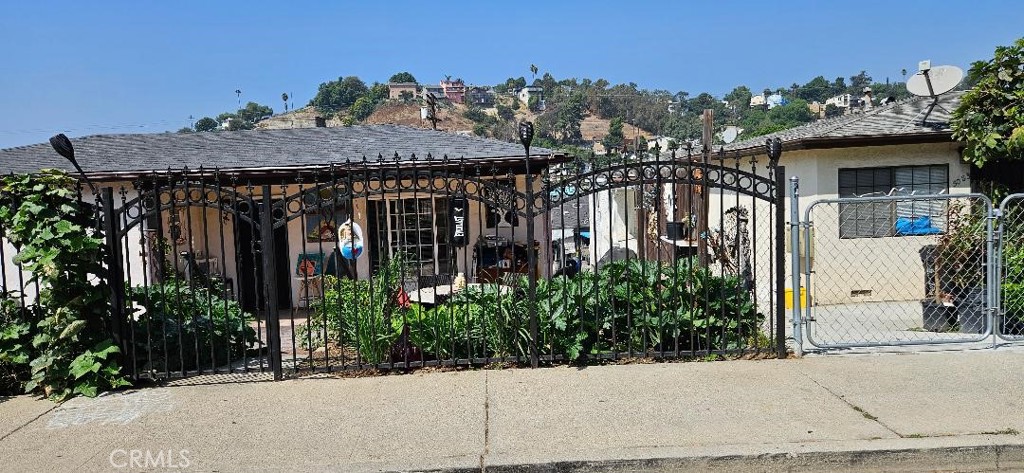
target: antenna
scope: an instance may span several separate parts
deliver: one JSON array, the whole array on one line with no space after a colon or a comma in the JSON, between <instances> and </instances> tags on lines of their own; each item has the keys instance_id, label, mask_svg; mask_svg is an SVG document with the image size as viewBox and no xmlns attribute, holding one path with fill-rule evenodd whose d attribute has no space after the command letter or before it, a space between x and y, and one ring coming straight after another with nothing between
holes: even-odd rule
<instances>
[{"instance_id":1,"label":"antenna","mask_svg":"<svg viewBox=\"0 0 1024 473\"><path fill-rule=\"evenodd\" d=\"M907 92L920 97L930 97L934 100L928 107L921 124L925 125L928 117L937 106L948 113L950 112L939 105L939 96L953 90L963 78L963 71L957 66L945 65L932 67L929 59L919 62L919 71L908 79L906 83Z\"/></svg>"}]
</instances>

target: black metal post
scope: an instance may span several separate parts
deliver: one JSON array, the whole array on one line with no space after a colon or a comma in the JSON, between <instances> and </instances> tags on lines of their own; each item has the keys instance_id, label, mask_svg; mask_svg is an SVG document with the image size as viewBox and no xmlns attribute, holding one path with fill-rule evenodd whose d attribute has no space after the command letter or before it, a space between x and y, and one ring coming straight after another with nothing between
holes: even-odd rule
<instances>
[{"instance_id":1,"label":"black metal post","mask_svg":"<svg viewBox=\"0 0 1024 473\"><path fill-rule=\"evenodd\" d=\"M775 242L774 246L775 258L775 287L776 293L775 304L775 345L779 358L785 358L787 354L785 343L786 312L785 305L785 208L786 171L784 166L775 166L774 170L775 178ZM794 293L799 294L799 288L795 288Z\"/></svg>"},{"instance_id":2,"label":"black metal post","mask_svg":"<svg viewBox=\"0 0 1024 473\"><path fill-rule=\"evenodd\" d=\"M282 364L277 284L274 237L274 223L270 185L262 185L262 205L260 209L261 251L263 274L263 288L265 299L266 321L270 359L270 364L275 382L282 379Z\"/></svg>"},{"instance_id":3,"label":"black metal post","mask_svg":"<svg viewBox=\"0 0 1024 473\"><path fill-rule=\"evenodd\" d=\"M104 187L101 196L102 202L103 228L107 250L107 282L110 286L111 322L112 337L115 343L121 350L122 356L127 357L130 349L124 343L125 337L124 328L126 293L125 280L122 254L118 232L119 228L113 205L113 187Z\"/></svg>"},{"instance_id":4,"label":"black metal post","mask_svg":"<svg viewBox=\"0 0 1024 473\"><path fill-rule=\"evenodd\" d=\"M534 211L535 207L532 170L530 164L530 146L533 136L533 125L529 122L524 122L519 125L520 138L525 150L525 168L526 202L524 209L526 215L528 282L528 309L530 336L530 355L531 367L536 368L539 364L539 352L538 348L539 332L538 326L539 324L536 306L538 272L535 239L535 216ZM512 212L516 211L513 204Z\"/></svg>"}]
</instances>

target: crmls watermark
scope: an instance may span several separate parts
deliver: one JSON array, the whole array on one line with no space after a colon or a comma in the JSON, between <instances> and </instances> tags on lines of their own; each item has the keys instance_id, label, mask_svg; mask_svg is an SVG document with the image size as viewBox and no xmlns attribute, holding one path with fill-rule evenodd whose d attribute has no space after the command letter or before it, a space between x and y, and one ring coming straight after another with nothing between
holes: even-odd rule
<instances>
[{"instance_id":1,"label":"crmls watermark","mask_svg":"<svg viewBox=\"0 0 1024 473\"><path fill-rule=\"evenodd\" d=\"M184 450L174 451L169 449L156 451L132 449L131 450L119 449L115 449L110 453L109 458L110 465L115 468L150 468L173 469L185 469L190 467L191 463L189 450Z\"/></svg>"}]
</instances>

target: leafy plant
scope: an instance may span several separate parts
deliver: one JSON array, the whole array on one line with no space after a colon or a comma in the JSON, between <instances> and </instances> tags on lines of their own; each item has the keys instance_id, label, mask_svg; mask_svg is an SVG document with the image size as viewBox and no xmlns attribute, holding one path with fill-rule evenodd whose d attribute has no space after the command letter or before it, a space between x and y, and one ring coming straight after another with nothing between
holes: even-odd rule
<instances>
[{"instance_id":1,"label":"leafy plant","mask_svg":"<svg viewBox=\"0 0 1024 473\"><path fill-rule=\"evenodd\" d=\"M968 74L969 80L974 83L972 88L963 95L960 103L953 113L950 122L953 132L953 138L965 144L963 155L965 160L982 168L988 161L1003 159L1020 160L1024 150L1024 110L1021 106L1024 90L1024 38L1015 41L1012 45L996 47L992 60L973 62Z\"/></svg>"},{"instance_id":2,"label":"leafy plant","mask_svg":"<svg viewBox=\"0 0 1024 473\"><path fill-rule=\"evenodd\" d=\"M596 273L584 272L571 279L558 277L537 282L538 346L542 353L574 360L593 354L630 351L642 355L655 355L662 352L738 349L761 340L760 325L765 317L756 311L753 299L738 277L718 277L688 261L672 264L634 260L610 262ZM511 289L501 290L492 285L467 288L436 308L417 308L410 319L413 343L439 359L498 357L528 357L530 344L528 307L521 291L526 286L525 279Z\"/></svg>"},{"instance_id":3,"label":"leafy plant","mask_svg":"<svg viewBox=\"0 0 1024 473\"><path fill-rule=\"evenodd\" d=\"M134 334L136 363L145 371L160 372L213 368L242 357L243 352L256 344L256 333L250 324L256 317L242 310L238 302L223 297L224 291L216 282L211 281L209 286L198 284L190 285L175 277L171 277L162 284L128 288L128 300L146 308L145 314L132 324Z\"/></svg>"},{"instance_id":4,"label":"leafy plant","mask_svg":"<svg viewBox=\"0 0 1024 473\"><path fill-rule=\"evenodd\" d=\"M76 181L61 171L46 170L34 175L11 175L0 179L0 225L4 226L7 238L18 251L15 261L32 274L27 283L39 285L39 294L30 313L38 316L32 328L32 358L29 364L31 378L24 385L25 392L41 392L52 399L60 400L75 394L90 395L127 384L121 373L117 346L110 345L109 288L102 277L105 273L103 265L104 246L102 237L92 224L92 210L79 202ZM100 362L100 368L83 372L75 361L91 352L93 363Z\"/></svg>"},{"instance_id":5,"label":"leafy plant","mask_svg":"<svg viewBox=\"0 0 1024 473\"><path fill-rule=\"evenodd\" d=\"M331 340L341 345L351 345L355 347L364 363L374 364L386 362L390 359L392 347L401 334L410 314L410 308L403 304L400 297L405 266L403 257L397 256L385 262L370 281L356 281L325 276L325 292L323 300L314 310L307 323L299 328L299 334L307 348L324 345Z\"/></svg>"},{"instance_id":6,"label":"leafy plant","mask_svg":"<svg viewBox=\"0 0 1024 473\"><path fill-rule=\"evenodd\" d=\"M24 384L30 377L29 362L32 358L31 334L33 317L29 312L31 308L23 308L19 306L19 301L14 292L5 292L0 295L0 395L13 395L21 392Z\"/></svg>"},{"instance_id":7,"label":"leafy plant","mask_svg":"<svg viewBox=\"0 0 1024 473\"><path fill-rule=\"evenodd\" d=\"M935 284L935 295L937 303L944 292L961 290L965 288L982 287L985 281L985 254L986 222L987 214L984 210L964 203L950 202L947 208L947 231L939 238L934 252Z\"/></svg>"}]
</instances>

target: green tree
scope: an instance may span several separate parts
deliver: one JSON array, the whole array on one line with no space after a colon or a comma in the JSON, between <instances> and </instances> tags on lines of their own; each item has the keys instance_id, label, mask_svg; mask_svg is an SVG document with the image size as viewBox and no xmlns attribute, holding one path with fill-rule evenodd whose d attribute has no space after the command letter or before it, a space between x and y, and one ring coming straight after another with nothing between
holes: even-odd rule
<instances>
[{"instance_id":1,"label":"green tree","mask_svg":"<svg viewBox=\"0 0 1024 473\"><path fill-rule=\"evenodd\" d=\"M351 116L358 121L362 121L369 117L375 110L377 103L368 95L358 98L349 109Z\"/></svg>"},{"instance_id":2,"label":"green tree","mask_svg":"<svg viewBox=\"0 0 1024 473\"><path fill-rule=\"evenodd\" d=\"M514 120L515 116L513 109L505 105L501 104L497 104L496 108L498 117L502 120L509 121Z\"/></svg>"},{"instance_id":3,"label":"green tree","mask_svg":"<svg viewBox=\"0 0 1024 473\"><path fill-rule=\"evenodd\" d=\"M847 92L856 95L862 93L863 87L868 87L872 84L873 80L871 76L867 75L866 71L862 70L859 74L850 77L850 85Z\"/></svg>"},{"instance_id":4,"label":"green tree","mask_svg":"<svg viewBox=\"0 0 1024 473\"><path fill-rule=\"evenodd\" d=\"M411 73L407 72L400 72L393 75L389 78L389 83L416 83L417 81Z\"/></svg>"},{"instance_id":5,"label":"green tree","mask_svg":"<svg viewBox=\"0 0 1024 473\"><path fill-rule=\"evenodd\" d=\"M723 99L728 102L731 107L735 107L736 109L745 108L749 108L750 100L753 94L749 88L743 85L741 85L734 88L731 92L726 95Z\"/></svg>"},{"instance_id":6,"label":"green tree","mask_svg":"<svg viewBox=\"0 0 1024 473\"><path fill-rule=\"evenodd\" d=\"M484 124L488 122L492 119L488 114L478 107L469 107L463 114L464 117L476 123Z\"/></svg>"},{"instance_id":7,"label":"green tree","mask_svg":"<svg viewBox=\"0 0 1024 473\"><path fill-rule=\"evenodd\" d=\"M810 122L816 118L814 114L809 108L807 102L803 100L797 99L783 105L775 107L768 112L768 116L770 120L787 125L787 127Z\"/></svg>"},{"instance_id":8,"label":"green tree","mask_svg":"<svg viewBox=\"0 0 1024 473\"><path fill-rule=\"evenodd\" d=\"M271 107L262 105L254 102L248 102L244 108L238 110L235 115L242 120L250 124L254 124L269 116L273 116L273 111Z\"/></svg>"},{"instance_id":9,"label":"green tree","mask_svg":"<svg viewBox=\"0 0 1024 473\"><path fill-rule=\"evenodd\" d=\"M193 133L194 131L192 128L188 127L183 127L176 132L179 134L184 134Z\"/></svg>"},{"instance_id":10,"label":"green tree","mask_svg":"<svg viewBox=\"0 0 1024 473\"><path fill-rule=\"evenodd\" d=\"M387 85L375 82L366 95L373 101L375 105L388 99L389 95L389 89Z\"/></svg>"},{"instance_id":11,"label":"green tree","mask_svg":"<svg viewBox=\"0 0 1024 473\"><path fill-rule=\"evenodd\" d=\"M237 114L225 112L217 116L217 120L223 128L229 131L249 130L254 127L252 123L242 119Z\"/></svg>"},{"instance_id":12,"label":"green tree","mask_svg":"<svg viewBox=\"0 0 1024 473\"><path fill-rule=\"evenodd\" d=\"M366 94L369 90L365 83L356 76L349 76L333 81L321 83L315 97L310 101L310 105L315 107L319 111L326 114L336 113L347 109L358 100L358 98Z\"/></svg>"},{"instance_id":13,"label":"green tree","mask_svg":"<svg viewBox=\"0 0 1024 473\"><path fill-rule=\"evenodd\" d=\"M541 135L554 139L564 144L577 144L582 141L581 124L586 112L586 98L582 91L576 90L566 100L557 102L549 106L548 110L538 118L538 126Z\"/></svg>"},{"instance_id":14,"label":"green tree","mask_svg":"<svg viewBox=\"0 0 1024 473\"><path fill-rule=\"evenodd\" d=\"M602 139L602 143L607 153L613 153L622 147L624 142L623 127L623 123L621 118L616 117L611 120L609 127L608 134Z\"/></svg>"},{"instance_id":15,"label":"green tree","mask_svg":"<svg viewBox=\"0 0 1024 473\"><path fill-rule=\"evenodd\" d=\"M214 131L218 129L219 125L218 121L210 117L204 117L195 122L194 128L196 132L207 132Z\"/></svg>"},{"instance_id":16,"label":"green tree","mask_svg":"<svg viewBox=\"0 0 1024 473\"><path fill-rule=\"evenodd\" d=\"M540 100L536 95L532 95L529 99L527 104L529 110L534 112L539 111L540 107Z\"/></svg>"},{"instance_id":17,"label":"green tree","mask_svg":"<svg viewBox=\"0 0 1024 473\"><path fill-rule=\"evenodd\" d=\"M830 96L834 96L843 94L847 92L847 85L844 77L837 77L832 84L832 88Z\"/></svg>"},{"instance_id":18,"label":"green tree","mask_svg":"<svg viewBox=\"0 0 1024 473\"><path fill-rule=\"evenodd\" d=\"M795 95L798 98L810 102L816 101L822 103L833 95L832 90L832 84L822 76L819 75L797 89Z\"/></svg>"},{"instance_id":19,"label":"green tree","mask_svg":"<svg viewBox=\"0 0 1024 473\"><path fill-rule=\"evenodd\" d=\"M992 59L973 63L968 74L969 80L975 86L964 94L959 105L952 114L951 124L954 139L961 141L965 147L963 154L964 159L980 167L993 160L1024 160L1024 88L1024 38L1016 40L1011 46L998 46Z\"/></svg>"}]
</instances>

